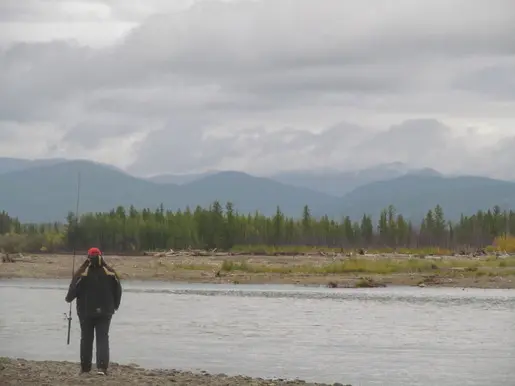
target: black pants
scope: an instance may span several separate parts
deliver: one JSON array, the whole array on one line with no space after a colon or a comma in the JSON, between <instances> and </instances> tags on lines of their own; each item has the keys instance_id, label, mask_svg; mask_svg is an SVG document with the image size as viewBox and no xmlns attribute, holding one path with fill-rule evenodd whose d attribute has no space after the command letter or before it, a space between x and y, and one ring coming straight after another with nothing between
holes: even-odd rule
<instances>
[{"instance_id":1,"label":"black pants","mask_svg":"<svg viewBox=\"0 0 515 386\"><path fill-rule=\"evenodd\" d=\"M81 330L80 357L82 371L90 372L92 365L92 361L93 341L96 334L96 360L97 368L100 369L107 370L109 363L109 331L111 319L111 316L100 316L96 317L90 318L79 317Z\"/></svg>"}]
</instances>

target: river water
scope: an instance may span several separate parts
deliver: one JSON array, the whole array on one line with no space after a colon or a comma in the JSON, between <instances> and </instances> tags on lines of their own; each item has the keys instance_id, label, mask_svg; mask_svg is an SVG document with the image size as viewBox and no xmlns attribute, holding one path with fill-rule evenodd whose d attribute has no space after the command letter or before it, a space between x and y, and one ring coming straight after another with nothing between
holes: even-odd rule
<instances>
[{"instance_id":1,"label":"river water","mask_svg":"<svg viewBox=\"0 0 515 386\"><path fill-rule=\"evenodd\" d=\"M124 282L124 294L119 312L114 316L111 332L111 360L120 363L137 363L146 367L163 367L265 377L299 378L312 381L349 383L353 385L430 386L490 386L515 384L515 291L498 290L391 287L372 289L343 289L311 288L282 285L224 285ZM69 309L64 300L67 287L67 280L0 280L0 356L78 361L79 332L75 309L71 345L66 345L67 324L64 313Z\"/></svg>"}]
</instances>

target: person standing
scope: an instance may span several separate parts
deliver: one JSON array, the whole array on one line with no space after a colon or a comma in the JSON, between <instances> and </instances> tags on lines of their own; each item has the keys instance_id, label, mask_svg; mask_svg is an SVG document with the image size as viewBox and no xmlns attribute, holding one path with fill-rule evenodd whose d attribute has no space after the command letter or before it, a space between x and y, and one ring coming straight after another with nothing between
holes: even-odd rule
<instances>
[{"instance_id":1,"label":"person standing","mask_svg":"<svg viewBox=\"0 0 515 386\"><path fill-rule=\"evenodd\" d=\"M109 341L109 332L112 316L119 308L122 295L122 289L119 277L113 268L106 264L99 248L89 248L86 260L73 276L65 300L70 303L77 298L76 307L81 329L80 352L81 374L91 372L92 362L93 341L96 334L96 356L97 374L102 375L107 375L110 354Z\"/></svg>"}]
</instances>

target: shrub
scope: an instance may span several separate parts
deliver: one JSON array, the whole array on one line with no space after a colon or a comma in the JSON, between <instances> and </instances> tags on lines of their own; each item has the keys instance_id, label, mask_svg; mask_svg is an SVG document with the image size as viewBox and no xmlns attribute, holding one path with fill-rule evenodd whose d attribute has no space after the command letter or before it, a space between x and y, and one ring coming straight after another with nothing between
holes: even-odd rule
<instances>
[{"instance_id":1,"label":"shrub","mask_svg":"<svg viewBox=\"0 0 515 386\"><path fill-rule=\"evenodd\" d=\"M496 237L493 242L492 248L496 251L506 251L507 253L511 253L515 252L515 238L514 236L510 236L506 237L502 236L504 237Z\"/></svg>"}]
</instances>

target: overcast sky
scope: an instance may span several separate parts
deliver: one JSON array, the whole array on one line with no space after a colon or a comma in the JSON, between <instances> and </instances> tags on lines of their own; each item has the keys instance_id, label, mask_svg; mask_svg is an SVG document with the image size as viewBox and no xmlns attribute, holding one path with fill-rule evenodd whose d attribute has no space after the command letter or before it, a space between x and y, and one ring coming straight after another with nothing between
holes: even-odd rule
<instances>
[{"instance_id":1,"label":"overcast sky","mask_svg":"<svg viewBox=\"0 0 515 386\"><path fill-rule=\"evenodd\" d=\"M237 0L229 1L159 0L0 0L0 156L88 158L113 164L139 174L227 169L264 173L287 169L331 168L350 169L397 161L409 163L415 167L433 167L444 172L461 172L515 178L515 2L511 0Z\"/></svg>"}]
</instances>

